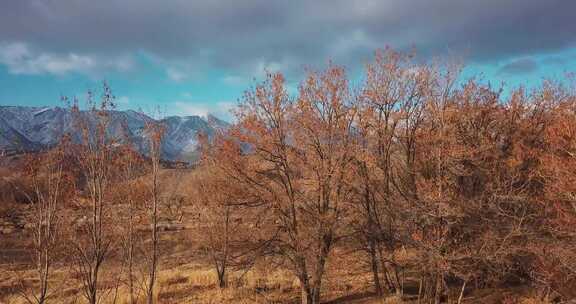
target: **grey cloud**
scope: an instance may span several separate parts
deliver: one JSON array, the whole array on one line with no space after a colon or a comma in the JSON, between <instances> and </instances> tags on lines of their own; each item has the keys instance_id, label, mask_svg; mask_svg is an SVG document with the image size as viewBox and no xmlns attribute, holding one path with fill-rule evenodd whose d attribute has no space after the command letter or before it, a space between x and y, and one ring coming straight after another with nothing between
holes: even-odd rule
<instances>
[{"instance_id":1,"label":"grey cloud","mask_svg":"<svg viewBox=\"0 0 576 304\"><path fill-rule=\"evenodd\" d=\"M414 46L424 57L449 53L465 56L469 61L490 61L524 55L557 50L575 45L576 35L575 0L492 0L474 1L452 0L356 0L296 0L286 1L252 0L241 1L229 0L123 0L9 0L0 2L0 41L22 41L52 53L96 53L107 56L137 52L147 52L171 64L232 69L249 73L259 66L281 66L299 70L302 64L311 64L332 59L343 64L358 63L376 48L388 45L402 49Z\"/></svg>"}]
</instances>

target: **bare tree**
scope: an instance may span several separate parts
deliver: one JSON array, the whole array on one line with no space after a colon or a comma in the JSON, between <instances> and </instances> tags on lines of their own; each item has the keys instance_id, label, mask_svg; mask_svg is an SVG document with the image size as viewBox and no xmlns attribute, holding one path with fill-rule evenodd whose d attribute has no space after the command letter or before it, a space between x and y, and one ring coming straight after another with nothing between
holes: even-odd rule
<instances>
[{"instance_id":1,"label":"bare tree","mask_svg":"<svg viewBox=\"0 0 576 304\"><path fill-rule=\"evenodd\" d=\"M375 61L366 66L366 78L356 102L358 112L356 124L356 135L359 137L355 163L355 187L356 197L354 206L357 213L352 218L356 232L360 235L361 247L369 256L375 287L377 294L383 294L380 278L380 271L389 290L401 295L401 287L399 265L394 257L395 250L405 243L403 228L400 224L406 208L400 204L401 198L394 186L400 183L397 180L398 163L401 158L405 132L412 132L412 123L417 123L417 116L423 100L422 88L425 80L417 71L424 69L410 62L410 57L390 50L376 52Z\"/></svg>"},{"instance_id":2,"label":"bare tree","mask_svg":"<svg viewBox=\"0 0 576 304\"><path fill-rule=\"evenodd\" d=\"M127 280L130 303L134 304L138 301L139 295L137 287L137 272L139 256L136 254L141 245L136 233L136 226L141 223L140 216L142 209L142 203L146 197L146 188L142 180L146 170L145 161L141 155L128 144L123 147L117 160L117 167L121 170L120 176L123 180L118 186L115 192L119 195L118 201L128 204L124 220L126 231L123 238L124 242L125 263L127 264Z\"/></svg>"},{"instance_id":3,"label":"bare tree","mask_svg":"<svg viewBox=\"0 0 576 304\"><path fill-rule=\"evenodd\" d=\"M72 108L76 125L81 135L80 142L75 149L77 161L81 168L81 173L85 183L85 193L89 207L87 216L88 220L78 228L80 237L72 240L76 252L74 256L75 260L74 269L77 275L81 280L83 295L90 304L99 303L99 284L102 267L112 248L113 241L109 232L108 214L110 190L113 174L113 153L116 140L108 135L109 117L109 109L114 107L113 101L114 97L109 87L105 83L99 103L95 102L93 93L88 92L88 112L80 111L77 101Z\"/></svg>"},{"instance_id":4,"label":"bare tree","mask_svg":"<svg viewBox=\"0 0 576 304\"><path fill-rule=\"evenodd\" d=\"M40 304L46 303L52 294L50 290L52 269L57 257L57 249L61 240L61 211L65 202L70 196L72 181L70 176L66 174L64 166L65 158L65 139L62 144L51 150L44 152L37 156L33 156L27 161L28 169L27 174L31 177L33 192L25 194L33 208L33 222L34 226L33 233L33 250L35 258L35 268L39 285L37 290L29 291L23 288L22 295L27 302Z\"/></svg>"},{"instance_id":5,"label":"bare tree","mask_svg":"<svg viewBox=\"0 0 576 304\"><path fill-rule=\"evenodd\" d=\"M335 243L341 238L343 217L351 191L347 185L352 161L354 138L351 133L355 113L343 68L332 66L322 73L311 72L308 78L302 83L299 96L295 101L289 98L284 87L284 79L280 74L270 75L267 82L247 94L238 114L239 123L231 132L215 155L217 164L232 178L258 197L259 207L263 208L261 225L268 230L268 243L271 252L285 258L301 285L302 303L319 303L326 261Z\"/></svg>"},{"instance_id":6,"label":"bare tree","mask_svg":"<svg viewBox=\"0 0 576 304\"><path fill-rule=\"evenodd\" d=\"M227 275L233 259L232 242L238 229L240 219L233 214L234 202L231 197L234 193L227 187L235 187L229 183L225 183L225 175L219 175L215 168L205 163L195 175L194 184L195 207L200 215L199 220L199 234L197 240L205 250L216 272L220 289L227 287Z\"/></svg>"},{"instance_id":7,"label":"bare tree","mask_svg":"<svg viewBox=\"0 0 576 304\"><path fill-rule=\"evenodd\" d=\"M148 258L148 274L146 290L147 303L152 304L154 301L154 288L157 277L158 259L158 241L158 223L159 217L158 213L160 201L160 194L159 181L161 154L161 145L164 129L162 125L157 123L151 123L146 126L149 145L149 154L151 165L151 178L149 208L148 210L151 228L151 246Z\"/></svg>"}]
</instances>

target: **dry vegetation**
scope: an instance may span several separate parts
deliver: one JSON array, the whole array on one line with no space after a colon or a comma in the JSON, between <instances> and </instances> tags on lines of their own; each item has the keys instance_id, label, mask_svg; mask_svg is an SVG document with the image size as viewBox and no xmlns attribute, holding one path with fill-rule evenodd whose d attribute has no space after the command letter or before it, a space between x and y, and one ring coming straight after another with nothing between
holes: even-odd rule
<instances>
[{"instance_id":1,"label":"dry vegetation","mask_svg":"<svg viewBox=\"0 0 576 304\"><path fill-rule=\"evenodd\" d=\"M97 121L87 121L79 110L75 115L84 138L66 140L52 151L4 160L1 180L0 303L366 303L561 303L576 299L576 96L570 87L548 82L530 92L520 88L507 94L474 80L462 82L454 65L416 64L412 57L389 50L378 52L358 86L351 86L342 67L331 65L321 71L310 71L293 97L288 94L282 74L270 74L266 80L247 92L238 107L235 124L210 139L202 137L202 160L195 169L160 169L161 125L147 125L149 156L140 156L122 139L107 137L107 113L114 99L106 87L99 103L89 99L90 109L99 115Z\"/></svg>"}]
</instances>

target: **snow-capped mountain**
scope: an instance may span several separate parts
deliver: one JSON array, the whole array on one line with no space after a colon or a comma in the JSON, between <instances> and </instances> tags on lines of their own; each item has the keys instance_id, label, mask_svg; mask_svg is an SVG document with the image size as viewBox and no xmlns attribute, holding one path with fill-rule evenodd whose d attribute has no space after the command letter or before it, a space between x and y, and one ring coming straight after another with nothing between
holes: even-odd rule
<instances>
[{"instance_id":1,"label":"snow-capped mountain","mask_svg":"<svg viewBox=\"0 0 576 304\"><path fill-rule=\"evenodd\" d=\"M12 106L0 106L0 151L14 152L23 151L34 151L57 144L64 134L69 134L76 139L80 139L80 133L76 130L72 111L66 108L56 107L34 107ZM162 144L162 157L167 160L181 160L188 161L192 160L197 156L198 150L197 134L204 133L211 137L216 130L227 128L228 123L208 114L208 117L192 116L172 116L159 120L165 127L165 132ZM125 111L109 111L110 119L107 132L111 137L128 140L134 144L142 153L146 153L147 149L144 132L146 123L155 120L144 114L130 110ZM81 115L86 115L87 121L96 119L93 113L84 111Z\"/></svg>"}]
</instances>

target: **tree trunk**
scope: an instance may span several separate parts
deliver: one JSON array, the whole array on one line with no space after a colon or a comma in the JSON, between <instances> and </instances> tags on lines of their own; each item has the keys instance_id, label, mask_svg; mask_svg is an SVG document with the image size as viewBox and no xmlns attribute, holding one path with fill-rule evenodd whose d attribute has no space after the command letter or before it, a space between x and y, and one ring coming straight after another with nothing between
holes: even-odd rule
<instances>
[{"instance_id":1,"label":"tree trunk","mask_svg":"<svg viewBox=\"0 0 576 304\"><path fill-rule=\"evenodd\" d=\"M312 304L320 304L320 285L316 286L315 287L314 289L313 287L313 300Z\"/></svg>"},{"instance_id":2,"label":"tree trunk","mask_svg":"<svg viewBox=\"0 0 576 304\"><path fill-rule=\"evenodd\" d=\"M309 276L304 263L301 264L301 273L299 277L300 282L301 286L301 304L319 304L320 302L322 278L324 273L324 269L326 257L327 255L323 254L318 257L316 261L316 266L313 275ZM322 251L322 253L326 253L328 251Z\"/></svg>"},{"instance_id":3,"label":"tree trunk","mask_svg":"<svg viewBox=\"0 0 576 304\"><path fill-rule=\"evenodd\" d=\"M226 273L226 269L224 265L223 265L221 269L218 269L217 273L218 277L219 288L226 288L227 286Z\"/></svg>"},{"instance_id":4,"label":"tree trunk","mask_svg":"<svg viewBox=\"0 0 576 304\"><path fill-rule=\"evenodd\" d=\"M301 304L320 304L320 286L315 286L313 287L309 284L305 284L308 286L304 286L302 283L301 286Z\"/></svg>"},{"instance_id":5,"label":"tree trunk","mask_svg":"<svg viewBox=\"0 0 576 304\"><path fill-rule=\"evenodd\" d=\"M371 265L375 290L375 291L378 296L382 296L383 292L379 276L377 253L373 239L371 242L370 240L370 251Z\"/></svg>"},{"instance_id":6,"label":"tree trunk","mask_svg":"<svg viewBox=\"0 0 576 304\"><path fill-rule=\"evenodd\" d=\"M153 215L152 240L151 257L149 274L147 290L147 304L153 304L154 300L154 290L156 278L157 262L157 247L158 243L157 230L157 212L156 197L153 203L154 204L153 209Z\"/></svg>"},{"instance_id":7,"label":"tree trunk","mask_svg":"<svg viewBox=\"0 0 576 304\"><path fill-rule=\"evenodd\" d=\"M419 282L418 296L417 303L419 304L421 303L421 299L423 287L423 279L421 275Z\"/></svg>"},{"instance_id":8,"label":"tree trunk","mask_svg":"<svg viewBox=\"0 0 576 304\"><path fill-rule=\"evenodd\" d=\"M301 293L301 304L312 304L313 302L312 290L310 284L308 272L307 273L306 261L304 257L301 256L296 259L297 263L294 265L298 271L298 278L300 283Z\"/></svg>"},{"instance_id":9,"label":"tree trunk","mask_svg":"<svg viewBox=\"0 0 576 304\"><path fill-rule=\"evenodd\" d=\"M151 240L152 242L150 268L147 291L147 304L153 304L154 300L154 292L158 263L158 219L159 191L159 182L158 182L160 166L160 155L161 131L155 126L150 143L152 167L152 204L151 217L152 223Z\"/></svg>"},{"instance_id":10,"label":"tree trunk","mask_svg":"<svg viewBox=\"0 0 576 304\"><path fill-rule=\"evenodd\" d=\"M392 265L394 276L395 288L395 292L398 297L402 297L403 295L403 283L401 280L401 275L399 275L399 271L397 266L396 265Z\"/></svg>"},{"instance_id":11,"label":"tree trunk","mask_svg":"<svg viewBox=\"0 0 576 304\"><path fill-rule=\"evenodd\" d=\"M134 277L133 268L134 248L133 237L134 239L133 222L134 221L133 216L134 212L133 203L131 199L130 203L129 218L128 253L128 270L129 296L130 304L135 304L134 291Z\"/></svg>"},{"instance_id":12,"label":"tree trunk","mask_svg":"<svg viewBox=\"0 0 576 304\"><path fill-rule=\"evenodd\" d=\"M313 304L313 298L312 293L308 284L305 284L301 282L301 304Z\"/></svg>"},{"instance_id":13,"label":"tree trunk","mask_svg":"<svg viewBox=\"0 0 576 304\"><path fill-rule=\"evenodd\" d=\"M306 260L302 257L298 265L300 272L299 276L302 290L302 296L301 298L302 304L320 304L320 295L322 280L324 273L326 260L328 257L332 243L332 236L329 232L322 235L318 256L312 260L314 268L311 276L308 275L308 271L306 267Z\"/></svg>"},{"instance_id":14,"label":"tree trunk","mask_svg":"<svg viewBox=\"0 0 576 304\"><path fill-rule=\"evenodd\" d=\"M436 277L436 285L434 297L434 302L435 304L439 304L441 303L441 299L443 284L443 278L441 274L439 272Z\"/></svg>"},{"instance_id":15,"label":"tree trunk","mask_svg":"<svg viewBox=\"0 0 576 304\"><path fill-rule=\"evenodd\" d=\"M386 262L382 253L381 254L381 266L383 270L383 271L387 276L388 282L389 280L390 289L395 292L396 295L401 296L402 290L397 268L393 263L387 262Z\"/></svg>"},{"instance_id":16,"label":"tree trunk","mask_svg":"<svg viewBox=\"0 0 576 304\"><path fill-rule=\"evenodd\" d=\"M378 253L380 258L381 268L382 274L383 272L383 277L387 286L388 289L391 293L394 289L391 277L387 268L384 255L383 250L380 245L379 247L378 245Z\"/></svg>"},{"instance_id":17,"label":"tree trunk","mask_svg":"<svg viewBox=\"0 0 576 304\"><path fill-rule=\"evenodd\" d=\"M387 269L382 266L382 271L383 275L387 288L389 292L392 292L394 289L391 278L390 279L390 275L387 270Z\"/></svg>"},{"instance_id":18,"label":"tree trunk","mask_svg":"<svg viewBox=\"0 0 576 304\"><path fill-rule=\"evenodd\" d=\"M462 301L464 294L467 281L464 281L462 286L460 294L458 300L457 304L461 304L462 302Z\"/></svg>"}]
</instances>

